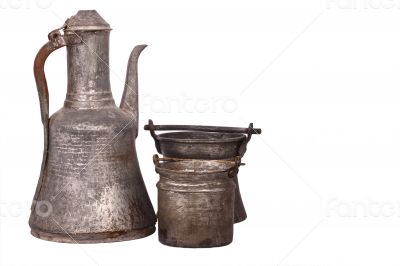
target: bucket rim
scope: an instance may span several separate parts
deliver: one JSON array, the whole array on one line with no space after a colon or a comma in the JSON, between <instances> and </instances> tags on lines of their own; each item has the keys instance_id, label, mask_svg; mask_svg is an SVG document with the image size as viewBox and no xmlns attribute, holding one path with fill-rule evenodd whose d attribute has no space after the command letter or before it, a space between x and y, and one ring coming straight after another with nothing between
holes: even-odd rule
<instances>
[{"instance_id":1,"label":"bucket rim","mask_svg":"<svg viewBox=\"0 0 400 266\"><path fill-rule=\"evenodd\" d=\"M210 132L188 131L176 131L172 132L169 132L160 134L155 137L161 142L165 142L186 143L221 143L236 142L243 141L246 137L246 135L241 133L226 133ZM180 134L184 134L211 135L225 135L228 137L224 138L210 138L209 139L203 138L184 138L174 137L172 136L177 135Z\"/></svg>"}]
</instances>

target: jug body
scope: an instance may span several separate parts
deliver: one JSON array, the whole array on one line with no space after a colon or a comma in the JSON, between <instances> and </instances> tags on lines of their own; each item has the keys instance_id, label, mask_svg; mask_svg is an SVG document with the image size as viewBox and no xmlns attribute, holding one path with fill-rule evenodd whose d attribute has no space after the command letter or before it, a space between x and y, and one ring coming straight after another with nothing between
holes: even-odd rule
<instances>
[{"instance_id":1,"label":"jug body","mask_svg":"<svg viewBox=\"0 0 400 266\"><path fill-rule=\"evenodd\" d=\"M50 118L49 133L49 149L44 182L37 200L40 204L36 208L51 207L46 210L33 211L30 220L33 235L45 239L62 242L103 242L139 238L154 232L155 215L142 178L135 150L134 129L130 117L116 107L110 107L94 110L77 110L69 108L63 108ZM69 235L73 236L72 240Z\"/></svg>"}]
</instances>

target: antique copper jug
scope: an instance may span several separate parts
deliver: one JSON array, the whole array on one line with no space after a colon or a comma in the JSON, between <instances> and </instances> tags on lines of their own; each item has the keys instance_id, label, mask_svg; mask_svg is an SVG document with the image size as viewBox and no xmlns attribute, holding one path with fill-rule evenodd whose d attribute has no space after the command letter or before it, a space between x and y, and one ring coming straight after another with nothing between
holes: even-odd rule
<instances>
[{"instance_id":1,"label":"antique copper jug","mask_svg":"<svg viewBox=\"0 0 400 266\"><path fill-rule=\"evenodd\" d=\"M135 46L129 59L124 94L119 108L115 105L110 88L109 71L109 36L111 28L94 9L79 12L68 20L62 28L52 31L49 35L49 40L39 51L35 59L34 71L40 102L42 122L44 127L44 153L39 181L33 202L31 216L29 221L32 235L42 239L59 242L82 243L110 242L140 238L152 234L155 230L156 217L142 178L135 148L135 142L138 132L138 93L137 60L145 45ZM68 84L66 99L63 107L49 118L49 97L44 70L45 60L52 52L64 46L67 48Z\"/></svg>"}]
</instances>

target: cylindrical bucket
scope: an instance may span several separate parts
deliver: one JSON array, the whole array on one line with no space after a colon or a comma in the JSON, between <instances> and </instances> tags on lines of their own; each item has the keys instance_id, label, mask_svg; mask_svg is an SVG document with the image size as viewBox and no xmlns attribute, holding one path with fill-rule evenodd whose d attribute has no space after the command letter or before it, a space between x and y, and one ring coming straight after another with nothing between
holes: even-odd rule
<instances>
[{"instance_id":1,"label":"cylindrical bucket","mask_svg":"<svg viewBox=\"0 0 400 266\"><path fill-rule=\"evenodd\" d=\"M157 184L158 192L158 229L159 241L168 246L199 248L223 246L231 243L233 238L235 184L232 179L237 171L238 163L233 161L193 160L175 160L171 159L166 161L155 156L156 172L160 174L160 179Z\"/></svg>"},{"instance_id":2,"label":"cylindrical bucket","mask_svg":"<svg viewBox=\"0 0 400 266\"><path fill-rule=\"evenodd\" d=\"M248 142L250 141L252 134L261 134L261 129L253 127L252 122L247 128L229 127L202 126L186 125L154 125L152 120L149 120L149 124L145 126L145 130L149 130L154 139L156 148L159 153L165 156L186 159L196 159L223 160L231 159L237 156L242 157L246 151ZM245 220L247 216L241 195L237 175L234 175L233 180L236 185L235 194L235 201L234 222L237 223ZM156 130L169 130L174 132L158 134L155 133Z\"/></svg>"}]
</instances>

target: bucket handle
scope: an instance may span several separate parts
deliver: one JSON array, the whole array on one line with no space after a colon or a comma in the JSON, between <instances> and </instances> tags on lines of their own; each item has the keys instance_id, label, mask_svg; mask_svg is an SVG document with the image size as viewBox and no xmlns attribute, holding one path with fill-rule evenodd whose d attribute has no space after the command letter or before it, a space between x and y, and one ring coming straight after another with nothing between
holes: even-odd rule
<instances>
[{"instance_id":1,"label":"bucket handle","mask_svg":"<svg viewBox=\"0 0 400 266\"><path fill-rule=\"evenodd\" d=\"M241 162L241 158L240 156L236 156L230 160L229 159L225 160L211 160L211 161L224 163L227 162L234 162L235 164L234 166L228 169L228 175L231 179L232 178L238 173L238 170L239 166L242 166L246 164ZM181 158L165 157L160 158L158 154L154 154L153 157L153 162L155 166L159 166L161 161L162 162L167 162L186 161L203 161L205 160L197 159L185 159Z\"/></svg>"},{"instance_id":2,"label":"bucket handle","mask_svg":"<svg viewBox=\"0 0 400 266\"><path fill-rule=\"evenodd\" d=\"M247 128L241 127L231 127L211 126L189 125L154 125L153 121L149 118L148 125L143 126L145 130L149 130L151 135L155 141L155 144L158 152L161 153L161 151L158 136L155 132L156 130L161 131L174 131L178 130L189 131L215 132L222 133L234 133L247 134L247 138L243 141L238 151L238 155L242 157L246 151L247 143L250 141L252 134L261 134L262 130L259 128L254 128L251 122Z\"/></svg>"}]
</instances>

